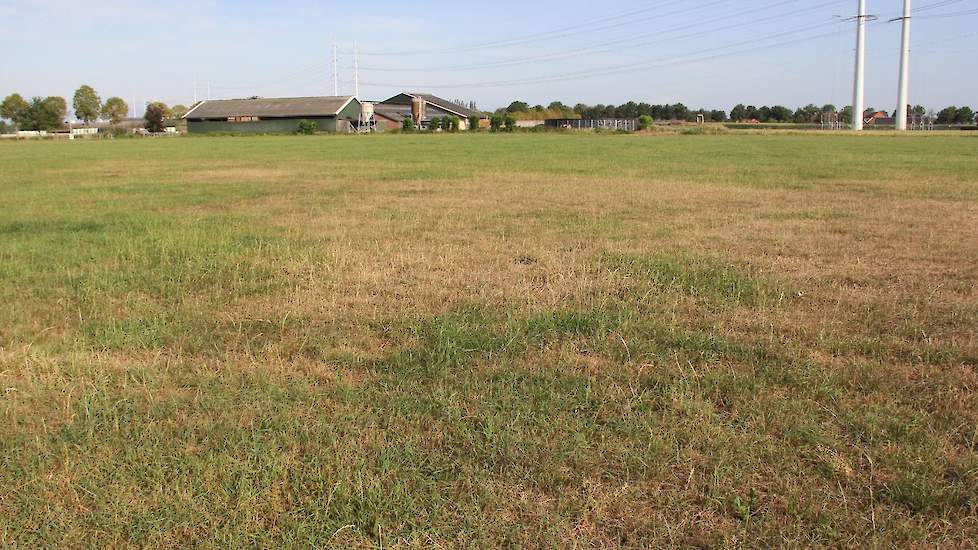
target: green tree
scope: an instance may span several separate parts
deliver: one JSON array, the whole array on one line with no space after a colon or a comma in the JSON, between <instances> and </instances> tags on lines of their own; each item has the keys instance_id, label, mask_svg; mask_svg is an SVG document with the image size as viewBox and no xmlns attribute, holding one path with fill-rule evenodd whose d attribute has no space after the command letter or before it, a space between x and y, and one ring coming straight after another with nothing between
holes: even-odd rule
<instances>
[{"instance_id":1,"label":"green tree","mask_svg":"<svg viewBox=\"0 0 978 550\"><path fill-rule=\"evenodd\" d=\"M298 121L296 132L299 135L314 135L318 130L318 125L313 121L305 119Z\"/></svg>"},{"instance_id":2,"label":"green tree","mask_svg":"<svg viewBox=\"0 0 978 550\"><path fill-rule=\"evenodd\" d=\"M714 122L725 122L727 119L727 115L725 111L721 110L712 110L710 113L710 119Z\"/></svg>"},{"instance_id":3,"label":"green tree","mask_svg":"<svg viewBox=\"0 0 978 550\"><path fill-rule=\"evenodd\" d=\"M911 108L910 113L915 116L922 116L926 115L927 111L925 107L921 105L916 105Z\"/></svg>"},{"instance_id":4,"label":"green tree","mask_svg":"<svg viewBox=\"0 0 978 550\"><path fill-rule=\"evenodd\" d=\"M44 105L47 112L50 117L57 120L56 129L65 123L64 122L67 116L68 108L67 102L64 98L57 96L49 96L43 100Z\"/></svg>"},{"instance_id":5,"label":"green tree","mask_svg":"<svg viewBox=\"0 0 978 550\"><path fill-rule=\"evenodd\" d=\"M827 104L822 107L821 112L824 113L836 113L837 109L835 105L831 104Z\"/></svg>"},{"instance_id":6,"label":"green tree","mask_svg":"<svg viewBox=\"0 0 978 550\"><path fill-rule=\"evenodd\" d=\"M472 115L468 117L468 127L469 131L478 131L481 119L478 115Z\"/></svg>"},{"instance_id":7,"label":"green tree","mask_svg":"<svg viewBox=\"0 0 978 550\"><path fill-rule=\"evenodd\" d=\"M431 117L428 124L428 131L433 132L437 132L442 126L442 120L438 117Z\"/></svg>"},{"instance_id":8,"label":"green tree","mask_svg":"<svg viewBox=\"0 0 978 550\"><path fill-rule=\"evenodd\" d=\"M947 107L939 112L937 118L937 123L942 124L953 124L957 119L958 114L958 110L955 106Z\"/></svg>"},{"instance_id":9,"label":"green tree","mask_svg":"<svg viewBox=\"0 0 978 550\"><path fill-rule=\"evenodd\" d=\"M742 104L738 104L731 110L730 115L730 119L737 122L749 119L746 106Z\"/></svg>"},{"instance_id":10,"label":"green tree","mask_svg":"<svg viewBox=\"0 0 978 550\"><path fill-rule=\"evenodd\" d=\"M410 118L405 118L402 122L402 131L405 133L413 133L416 128L414 121Z\"/></svg>"},{"instance_id":11,"label":"green tree","mask_svg":"<svg viewBox=\"0 0 978 550\"><path fill-rule=\"evenodd\" d=\"M844 124L851 124L853 121L852 113L853 111L852 106L845 106L839 114L840 116L840 121Z\"/></svg>"},{"instance_id":12,"label":"green tree","mask_svg":"<svg viewBox=\"0 0 978 550\"><path fill-rule=\"evenodd\" d=\"M955 121L957 124L968 125L973 124L975 117L975 112L969 107L965 106L958 109L956 115Z\"/></svg>"},{"instance_id":13,"label":"green tree","mask_svg":"<svg viewBox=\"0 0 978 550\"><path fill-rule=\"evenodd\" d=\"M6 97L0 106L0 118L4 118L9 120L15 125L19 125L20 120L24 113L29 107L28 102L20 95L15 93Z\"/></svg>"},{"instance_id":14,"label":"green tree","mask_svg":"<svg viewBox=\"0 0 978 550\"><path fill-rule=\"evenodd\" d=\"M36 131L53 131L59 129L63 124L67 107L63 98L50 97L45 99L33 97L27 108L21 114L19 125L21 130Z\"/></svg>"},{"instance_id":15,"label":"green tree","mask_svg":"<svg viewBox=\"0 0 978 550\"><path fill-rule=\"evenodd\" d=\"M499 115L493 115L490 119L490 130L493 132L498 132L502 127L504 123L504 118Z\"/></svg>"},{"instance_id":16,"label":"green tree","mask_svg":"<svg viewBox=\"0 0 978 550\"><path fill-rule=\"evenodd\" d=\"M173 118L173 111L168 107L166 103L159 101L151 103L161 109L163 116L164 120Z\"/></svg>"},{"instance_id":17,"label":"green tree","mask_svg":"<svg viewBox=\"0 0 978 550\"><path fill-rule=\"evenodd\" d=\"M518 101L513 101L505 110L506 113L518 113L527 112L530 110L529 106L526 102Z\"/></svg>"},{"instance_id":18,"label":"green tree","mask_svg":"<svg viewBox=\"0 0 978 550\"><path fill-rule=\"evenodd\" d=\"M516 127L516 118L507 115L504 119L504 125L507 132L511 132L515 131Z\"/></svg>"},{"instance_id":19,"label":"green tree","mask_svg":"<svg viewBox=\"0 0 978 550\"><path fill-rule=\"evenodd\" d=\"M144 117L146 122L145 126L147 130L153 133L159 133L164 131L164 122L166 113L163 104L159 102L154 102L147 105Z\"/></svg>"},{"instance_id":20,"label":"green tree","mask_svg":"<svg viewBox=\"0 0 978 550\"><path fill-rule=\"evenodd\" d=\"M448 130L454 133L459 131L460 127L460 119L456 116L451 116L446 125L448 128Z\"/></svg>"},{"instance_id":21,"label":"green tree","mask_svg":"<svg viewBox=\"0 0 978 550\"><path fill-rule=\"evenodd\" d=\"M93 88L87 85L82 85L76 90L73 100L73 107L75 112L75 116L87 124L99 118L102 108L101 99Z\"/></svg>"},{"instance_id":22,"label":"green tree","mask_svg":"<svg viewBox=\"0 0 978 550\"><path fill-rule=\"evenodd\" d=\"M181 104L177 104L171 108L172 113L171 114L172 118L181 119L189 112L189 108Z\"/></svg>"},{"instance_id":23,"label":"green tree","mask_svg":"<svg viewBox=\"0 0 978 550\"><path fill-rule=\"evenodd\" d=\"M648 130L652 127L653 121L652 117L648 115L641 115L639 118L639 128L644 131Z\"/></svg>"},{"instance_id":24,"label":"green tree","mask_svg":"<svg viewBox=\"0 0 978 550\"><path fill-rule=\"evenodd\" d=\"M114 125L119 124L128 114L129 108L125 101L118 97L112 97L107 99L101 110L101 114L102 118L109 121Z\"/></svg>"}]
</instances>

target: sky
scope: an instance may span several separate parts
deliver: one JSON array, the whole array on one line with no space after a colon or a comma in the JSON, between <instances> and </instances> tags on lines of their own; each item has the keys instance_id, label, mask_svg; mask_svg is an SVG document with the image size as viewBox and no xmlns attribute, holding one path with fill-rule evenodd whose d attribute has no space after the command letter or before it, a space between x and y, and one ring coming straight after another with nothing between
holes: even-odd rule
<instances>
[{"instance_id":1,"label":"sky","mask_svg":"<svg viewBox=\"0 0 978 550\"><path fill-rule=\"evenodd\" d=\"M737 103L760 105L850 104L856 24L845 19L855 14L857 0L551 0L478 2L375 0L358 8L353 2L281 0L275 2L212 0L0 0L0 97L16 91L25 97L59 95L69 99L80 84L91 84L104 99L118 95L131 104L155 100L189 105L196 98L285 97L333 94L332 49L336 42L340 95L354 94L354 64L359 65L360 98L380 101L403 91L428 92L450 99L474 100L480 109L491 110L517 100L546 105L556 100L569 104L619 104L630 100L730 110ZM978 52L978 0L914 0L910 102L936 109L952 104L978 107L978 74L972 61ZM890 110L895 109L901 24L888 21L900 15L903 0L868 0L869 12L880 17L867 28L867 106Z\"/></svg>"}]
</instances>

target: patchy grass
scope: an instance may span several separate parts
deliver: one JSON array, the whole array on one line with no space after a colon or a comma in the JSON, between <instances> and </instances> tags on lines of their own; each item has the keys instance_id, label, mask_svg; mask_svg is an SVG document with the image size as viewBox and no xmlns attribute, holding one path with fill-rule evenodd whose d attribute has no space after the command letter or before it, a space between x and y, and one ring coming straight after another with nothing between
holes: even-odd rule
<instances>
[{"instance_id":1,"label":"patchy grass","mask_svg":"<svg viewBox=\"0 0 978 550\"><path fill-rule=\"evenodd\" d=\"M901 137L727 132L721 135L500 135L228 138L0 144L0 420L0 542L15 546L637 547L892 546L969 547L978 536L978 342L978 184L973 139L949 135Z\"/></svg>"}]
</instances>

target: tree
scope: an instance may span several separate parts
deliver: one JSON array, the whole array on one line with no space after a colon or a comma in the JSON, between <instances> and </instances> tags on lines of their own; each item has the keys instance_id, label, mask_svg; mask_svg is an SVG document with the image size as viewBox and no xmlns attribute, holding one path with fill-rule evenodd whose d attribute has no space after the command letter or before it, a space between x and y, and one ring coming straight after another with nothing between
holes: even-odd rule
<instances>
[{"instance_id":1,"label":"tree","mask_svg":"<svg viewBox=\"0 0 978 550\"><path fill-rule=\"evenodd\" d=\"M438 117L431 117L427 127L430 132L436 132L441 128L442 124L442 120Z\"/></svg>"},{"instance_id":2,"label":"tree","mask_svg":"<svg viewBox=\"0 0 978 550\"><path fill-rule=\"evenodd\" d=\"M459 131L460 127L460 121L459 117L455 116L451 116L447 121L446 127L450 132L454 133Z\"/></svg>"},{"instance_id":3,"label":"tree","mask_svg":"<svg viewBox=\"0 0 978 550\"><path fill-rule=\"evenodd\" d=\"M641 115L639 118L639 128L644 131L648 130L652 127L653 121L652 117L648 115Z\"/></svg>"},{"instance_id":4,"label":"tree","mask_svg":"<svg viewBox=\"0 0 978 550\"><path fill-rule=\"evenodd\" d=\"M97 119L100 115L102 106L100 97L92 87L87 85L81 85L75 92L73 100L73 107L75 112L75 116L87 124Z\"/></svg>"},{"instance_id":5,"label":"tree","mask_svg":"<svg viewBox=\"0 0 978 550\"><path fill-rule=\"evenodd\" d=\"M955 122L958 124L969 125L973 123L975 118L975 112L969 107L966 106L959 108L956 114Z\"/></svg>"},{"instance_id":6,"label":"tree","mask_svg":"<svg viewBox=\"0 0 978 550\"><path fill-rule=\"evenodd\" d=\"M853 111L852 106L845 106L839 114L840 116L840 121L844 124L851 124L853 121L852 113Z\"/></svg>"},{"instance_id":7,"label":"tree","mask_svg":"<svg viewBox=\"0 0 978 550\"><path fill-rule=\"evenodd\" d=\"M469 131L475 131L479 130L479 128L481 117L477 115L472 115L468 117L468 127Z\"/></svg>"},{"instance_id":8,"label":"tree","mask_svg":"<svg viewBox=\"0 0 978 550\"><path fill-rule=\"evenodd\" d=\"M114 125L119 124L128 114L129 108L125 101L118 97L112 97L107 99L101 110L101 114L102 118L109 121Z\"/></svg>"},{"instance_id":9,"label":"tree","mask_svg":"<svg viewBox=\"0 0 978 550\"><path fill-rule=\"evenodd\" d=\"M313 121L304 119L299 121L298 122L296 132L299 135L313 135L317 132L318 128L317 124Z\"/></svg>"},{"instance_id":10,"label":"tree","mask_svg":"<svg viewBox=\"0 0 978 550\"><path fill-rule=\"evenodd\" d=\"M173 112L165 103L160 101L157 101L152 103L160 108L163 114L164 120L173 118Z\"/></svg>"},{"instance_id":11,"label":"tree","mask_svg":"<svg viewBox=\"0 0 978 550\"><path fill-rule=\"evenodd\" d=\"M837 109L835 105L831 104L827 104L822 107L821 112L824 113L836 113Z\"/></svg>"},{"instance_id":12,"label":"tree","mask_svg":"<svg viewBox=\"0 0 978 550\"><path fill-rule=\"evenodd\" d=\"M159 133L164 131L165 110L160 102L155 102L148 104L143 118L146 120L146 129L153 133Z\"/></svg>"},{"instance_id":13,"label":"tree","mask_svg":"<svg viewBox=\"0 0 978 550\"><path fill-rule=\"evenodd\" d=\"M493 132L498 132L502 127L504 123L504 118L499 115L493 115L490 119L490 130Z\"/></svg>"},{"instance_id":14,"label":"tree","mask_svg":"<svg viewBox=\"0 0 978 550\"><path fill-rule=\"evenodd\" d=\"M405 118L402 122L402 131L406 133L413 133L416 128L413 119L409 118Z\"/></svg>"},{"instance_id":15,"label":"tree","mask_svg":"<svg viewBox=\"0 0 978 550\"><path fill-rule=\"evenodd\" d=\"M734 121L741 121L749 119L746 106L742 104L738 104L731 110L730 115L730 119Z\"/></svg>"},{"instance_id":16,"label":"tree","mask_svg":"<svg viewBox=\"0 0 978 550\"><path fill-rule=\"evenodd\" d=\"M505 110L506 113L512 113L527 112L530 110L529 106L526 102L518 101L513 101Z\"/></svg>"},{"instance_id":17,"label":"tree","mask_svg":"<svg viewBox=\"0 0 978 550\"><path fill-rule=\"evenodd\" d=\"M725 122L727 119L727 115L725 111L721 110L712 110L710 113L710 119L714 122Z\"/></svg>"},{"instance_id":18,"label":"tree","mask_svg":"<svg viewBox=\"0 0 978 550\"><path fill-rule=\"evenodd\" d=\"M507 132L513 132L516 127L516 118L507 115L504 119L505 128Z\"/></svg>"},{"instance_id":19,"label":"tree","mask_svg":"<svg viewBox=\"0 0 978 550\"><path fill-rule=\"evenodd\" d=\"M64 116L67 109L64 100L60 98L51 97L44 99L34 96L26 109L21 113L19 125L22 130L35 131L51 131L59 129L64 121Z\"/></svg>"},{"instance_id":20,"label":"tree","mask_svg":"<svg viewBox=\"0 0 978 550\"><path fill-rule=\"evenodd\" d=\"M180 119L184 117L188 112L189 108L181 104L179 104L172 107L172 118Z\"/></svg>"},{"instance_id":21,"label":"tree","mask_svg":"<svg viewBox=\"0 0 978 550\"><path fill-rule=\"evenodd\" d=\"M61 126L64 122L67 116L68 107L65 99L58 96L49 96L43 100L46 109L50 117L57 120L57 124L56 128Z\"/></svg>"},{"instance_id":22,"label":"tree","mask_svg":"<svg viewBox=\"0 0 978 550\"><path fill-rule=\"evenodd\" d=\"M925 107L921 105L916 105L911 108L910 114L916 116L924 116L927 112Z\"/></svg>"},{"instance_id":23,"label":"tree","mask_svg":"<svg viewBox=\"0 0 978 550\"><path fill-rule=\"evenodd\" d=\"M957 119L958 114L958 110L955 106L947 107L939 112L937 118L937 123L942 124L953 124Z\"/></svg>"},{"instance_id":24,"label":"tree","mask_svg":"<svg viewBox=\"0 0 978 550\"><path fill-rule=\"evenodd\" d=\"M28 109L29 105L23 97L16 93L6 97L0 106L0 118L8 119L15 125L19 124L24 112Z\"/></svg>"}]
</instances>

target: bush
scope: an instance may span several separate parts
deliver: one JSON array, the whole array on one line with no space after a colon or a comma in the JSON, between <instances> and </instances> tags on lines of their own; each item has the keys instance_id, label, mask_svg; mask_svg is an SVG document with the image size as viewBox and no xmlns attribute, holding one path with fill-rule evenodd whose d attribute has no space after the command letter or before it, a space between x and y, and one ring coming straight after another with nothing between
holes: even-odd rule
<instances>
[{"instance_id":1,"label":"bush","mask_svg":"<svg viewBox=\"0 0 978 550\"><path fill-rule=\"evenodd\" d=\"M458 132L460 128L460 118L456 116L452 116L445 119L445 126L447 130L453 133Z\"/></svg>"},{"instance_id":2,"label":"bush","mask_svg":"<svg viewBox=\"0 0 978 550\"><path fill-rule=\"evenodd\" d=\"M645 131L649 130L653 124L653 120L651 116L647 115L643 115L639 117L639 129Z\"/></svg>"},{"instance_id":3,"label":"bush","mask_svg":"<svg viewBox=\"0 0 978 550\"><path fill-rule=\"evenodd\" d=\"M516 127L516 118L507 115L504 119L505 128L507 132L511 132L515 131Z\"/></svg>"},{"instance_id":4,"label":"bush","mask_svg":"<svg viewBox=\"0 0 978 550\"><path fill-rule=\"evenodd\" d=\"M413 133L416 129L413 119L408 118L403 120L402 125L402 131L406 133Z\"/></svg>"},{"instance_id":5,"label":"bush","mask_svg":"<svg viewBox=\"0 0 978 550\"><path fill-rule=\"evenodd\" d=\"M469 131L478 131L481 118L477 115L473 115L468 117Z\"/></svg>"},{"instance_id":6,"label":"bush","mask_svg":"<svg viewBox=\"0 0 978 550\"><path fill-rule=\"evenodd\" d=\"M432 117L429 122L428 127L429 132L437 132L442 126L442 120L438 117Z\"/></svg>"},{"instance_id":7,"label":"bush","mask_svg":"<svg viewBox=\"0 0 978 550\"><path fill-rule=\"evenodd\" d=\"M493 115L490 119L490 128L492 132L498 132L502 127L504 123L503 117L499 115Z\"/></svg>"},{"instance_id":8,"label":"bush","mask_svg":"<svg viewBox=\"0 0 978 550\"><path fill-rule=\"evenodd\" d=\"M313 135L317 132L318 128L317 124L315 122L308 120L300 120L298 123L296 133L299 135Z\"/></svg>"}]
</instances>

